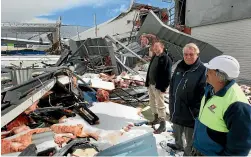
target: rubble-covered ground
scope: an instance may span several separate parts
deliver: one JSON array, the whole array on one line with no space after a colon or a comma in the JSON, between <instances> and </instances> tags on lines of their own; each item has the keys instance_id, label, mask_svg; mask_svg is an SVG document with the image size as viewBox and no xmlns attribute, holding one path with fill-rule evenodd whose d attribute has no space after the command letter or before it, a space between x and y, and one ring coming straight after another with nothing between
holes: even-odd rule
<instances>
[{"instance_id":1,"label":"rubble-covered ground","mask_svg":"<svg viewBox=\"0 0 251 157\"><path fill-rule=\"evenodd\" d=\"M38 154L45 156L57 155L68 147L74 140L79 139L88 138L88 142L80 143L81 147L72 146L72 149L62 153L66 156L78 155L83 154L91 156L108 148L149 132L153 133L153 129L149 126L134 126L134 123L141 122L146 120L137 106L147 105L147 90L144 86L142 77L138 75L130 75L125 72L118 76L110 78L108 74L87 74L81 77L86 80L92 90L85 87L74 76L56 76L58 81L51 90L46 93L38 100L33 102L32 105L1 129L1 155L16 155L24 153L27 149L31 152L35 146ZM158 144L163 141L174 141L170 131L159 135L154 135L156 142L157 150L160 155L168 155L170 150L165 150ZM124 105L112 102L123 98ZM126 95L119 95L118 92L113 91L119 89ZM104 81L101 85L98 83L92 80ZM172 130L169 122L167 122L168 130ZM114 85L112 90L110 84L106 84L108 81ZM34 94L30 89L27 96ZM100 85L107 89L99 89ZM118 98L114 99L114 92ZM92 95L93 89L95 89L94 95ZM127 93L127 89L132 90ZM76 95L79 92L83 94ZM142 97L139 101L138 97ZM134 89L139 88L138 91ZM43 82L41 82L43 87Z\"/></svg>"},{"instance_id":2,"label":"rubble-covered ground","mask_svg":"<svg viewBox=\"0 0 251 157\"><path fill-rule=\"evenodd\" d=\"M147 125L137 126L133 124L140 122L153 119L148 104L148 93L144 83L145 73L141 72L137 75L133 75L122 71L121 75L116 76L103 73L97 74L93 74L87 73L81 77L88 85L93 91L83 86L82 82L75 77L71 76L57 76L58 83L48 92L37 101L11 122L2 128L1 133L1 155L17 155L24 152L34 144L39 154L45 156L54 155L66 149L74 140L87 138L89 141L81 142L79 148L75 145L67 151L63 152L64 156L78 156L85 155L92 156L111 147L147 133L153 133L154 129ZM157 150L159 156L182 156L183 152L176 152L165 146L167 142L173 143L174 139L172 135L172 129L171 124L167 119L167 131L160 134L154 134ZM241 88L247 96L251 102L251 87L241 84ZM165 103L168 115L169 94L165 93ZM78 91L83 93L77 96L81 98L75 98Z\"/></svg>"},{"instance_id":3,"label":"rubble-covered ground","mask_svg":"<svg viewBox=\"0 0 251 157\"><path fill-rule=\"evenodd\" d=\"M54 147L58 150L65 146L67 141L71 138L84 137L89 136L94 137L93 143L95 143L99 150L103 150L108 148L119 143L126 141L133 138L144 134L148 132L153 132L153 129L150 127L145 125L137 127L138 126L129 125L146 119L138 115L138 110L135 108L114 103L110 102L102 102L100 103L94 103L90 109L100 118L99 124L91 126L82 118L78 114L74 117L67 118L62 120L61 123L55 124L51 127L43 131L52 131L51 138L45 138L37 145L38 151L42 151L52 147ZM2 139L2 154L4 154L5 150L9 153L18 152L23 150L29 144L24 144L20 137L25 135L25 140L29 139L28 143L32 141L32 137L31 134L27 135L27 131L31 131L32 129L27 128L19 134L17 131L16 137L12 138L13 136L6 138ZM160 147L159 142L166 141L173 142L174 140L171 132L166 132L159 135L153 135L156 139L156 143L158 150L158 155L163 156L170 155L170 153ZM7 144L9 144L11 152L8 152L7 147L3 141L11 141ZM172 130L171 125L168 121L167 124L167 130ZM67 126L71 127L74 130L68 130ZM81 129L80 129L79 133L77 128L79 125ZM12 150L13 146L17 148L17 150ZM59 126L62 126L61 131ZM18 145L23 146L23 149ZM37 143L34 140L33 143Z\"/></svg>"}]
</instances>

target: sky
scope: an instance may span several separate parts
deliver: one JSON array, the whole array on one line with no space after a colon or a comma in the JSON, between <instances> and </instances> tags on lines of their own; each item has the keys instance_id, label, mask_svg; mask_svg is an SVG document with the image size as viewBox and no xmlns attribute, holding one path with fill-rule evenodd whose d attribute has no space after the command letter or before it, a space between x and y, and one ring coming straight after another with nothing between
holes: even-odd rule
<instances>
[{"instance_id":1,"label":"sky","mask_svg":"<svg viewBox=\"0 0 251 157\"><path fill-rule=\"evenodd\" d=\"M54 23L58 20L61 15L62 19L62 23L66 25L79 25L89 27L94 27L94 14L96 14L96 18L97 24L102 23L116 16L122 12L128 10L131 0L1 0L1 22L19 22L42 23ZM159 7L164 8L168 7L169 4L160 0L134 0L138 3L142 3Z\"/></svg>"}]
</instances>

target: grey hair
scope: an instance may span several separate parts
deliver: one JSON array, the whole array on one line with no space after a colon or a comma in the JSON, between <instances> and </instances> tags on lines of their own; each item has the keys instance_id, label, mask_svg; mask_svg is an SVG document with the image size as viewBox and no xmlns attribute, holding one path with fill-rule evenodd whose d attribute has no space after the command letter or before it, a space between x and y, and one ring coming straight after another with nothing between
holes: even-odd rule
<instances>
[{"instance_id":1,"label":"grey hair","mask_svg":"<svg viewBox=\"0 0 251 157\"><path fill-rule=\"evenodd\" d=\"M197 45L193 43L188 43L190 44L186 44L183 49L183 53L184 55L184 50L187 48L192 48L194 51L194 53L199 54L200 52L200 51Z\"/></svg>"},{"instance_id":2,"label":"grey hair","mask_svg":"<svg viewBox=\"0 0 251 157\"><path fill-rule=\"evenodd\" d=\"M221 81L222 82L226 82L231 80L226 73L218 70L216 71L216 75Z\"/></svg>"}]
</instances>

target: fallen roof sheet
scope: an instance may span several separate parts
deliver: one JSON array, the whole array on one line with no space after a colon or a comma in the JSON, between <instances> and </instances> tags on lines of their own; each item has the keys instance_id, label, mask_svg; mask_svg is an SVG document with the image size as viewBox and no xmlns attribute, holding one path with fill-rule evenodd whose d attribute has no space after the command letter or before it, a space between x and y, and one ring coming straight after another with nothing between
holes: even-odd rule
<instances>
[{"instance_id":1,"label":"fallen roof sheet","mask_svg":"<svg viewBox=\"0 0 251 157\"><path fill-rule=\"evenodd\" d=\"M96 156L121 156L119 155L128 156L156 156L158 155L157 151L156 140L151 132L146 134L142 135L118 144L103 151L97 154Z\"/></svg>"},{"instance_id":2,"label":"fallen roof sheet","mask_svg":"<svg viewBox=\"0 0 251 157\"><path fill-rule=\"evenodd\" d=\"M190 43L194 43L199 47L200 51L200 57L202 61L203 62L207 62L213 58L214 57L222 54L224 53L211 45L202 41L196 39L191 36L181 32L166 25L161 21L153 11L150 11L140 30L138 34L138 37L144 33L157 35L156 36L163 41L167 48L168 52L170 52L173 56L175 61L179 60L183 58L182 52L182 48L187 44Z\"/></svg>"},{"instance_id":3,"label":"fallen roof sheet","mask_svg":"<svg viewBox=\"0 0 251 157\"><path fill-rule=\"evenodd\" d=\"M34 94L30 95L27 99L26 97L20 100L21 103L15 106L15 108L13 108L7 112L2 113L1 120L1 127L5 126L7 124L22 113L29 107L32 105L38 100L47 92L53 87L56 82L55 78L50 80L46 81L46 83L38 89L34 90Z\"/></svg>"}]
</instances>

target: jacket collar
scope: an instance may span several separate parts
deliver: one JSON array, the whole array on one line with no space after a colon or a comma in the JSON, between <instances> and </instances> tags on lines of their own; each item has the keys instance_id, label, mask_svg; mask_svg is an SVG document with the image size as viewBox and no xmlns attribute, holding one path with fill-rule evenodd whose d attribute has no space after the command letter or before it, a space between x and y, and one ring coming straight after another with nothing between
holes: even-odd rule
<instances>
[{"instance_id":1,"label":"jacket collar","mask_svg":"<svg viewBox=\"0 0 251 157\"><path fill-rule=\"evenodd\" d=\"M224 87L216 93L215 94L216 96L220 96L221 97L225 96L225 95L229 88L230 88L234 85L232 84L236 84L234 83L237 81L233 80L231 81Z\"/></svg>"},{"instance_id":2,"label":"jacket collar","mask_svg":"<svg viewBox=\"0 0 251 157\"><path fill-rule=\"evenodd\" d=\"M167 54L164 52L162 54L158 56L154 55L152 56L151 61L156 57L160 57L159 58Z\"/></svg>"},{"instance_id":3,"label":"jacket collar","mask_svg":"<svg viewBox=\"0 0 251 157\"><path fill-rule=\"evenodd\" d=\"M200 58L198 57L195 63L190 67L188 71L194 71L200 66L201 62ZM182 65L186 64L184 60L184 58L179 64L179 68L183 67L180 65L184 64Z\"/></svg>"},{"instance_id":4,"label":"jacket collar","mask_svg":"<svg viewBox=\"0 0 251 157\"><path fill-rule=\"evenodd\" d=\"M210 97L214 95L221 97L224 97L226 93L229 89L230 88L237 82L234 80L231 81L224 87L220 90L214 94L213 88L209 83L208 86L206 88L205 92L205 96L208 97Z\"/></svg>"},{"instance_id":5,"label":"jacket collar","mask_svg":"<svg viewBox=\"0 0 251 157\"><path fill-rule=\"evenodd\" d=\"M164 51L163 53L162 53L157 57L160 57L166 54ZM156 56L158 55L153 55Z\"/></svg>"}]
</instances>

